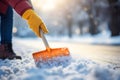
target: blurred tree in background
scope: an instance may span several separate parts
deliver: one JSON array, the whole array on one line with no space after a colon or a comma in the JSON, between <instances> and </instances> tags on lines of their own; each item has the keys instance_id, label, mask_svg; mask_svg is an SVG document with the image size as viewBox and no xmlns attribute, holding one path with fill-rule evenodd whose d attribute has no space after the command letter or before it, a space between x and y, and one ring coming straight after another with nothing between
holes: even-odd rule
<instances>
[{"instance_id":1,"label":"blurred tree in background","mask_svg":"<svg viewBox=\"0 0 120 80\"><path fill-rule=\"evenodd\" d=\"M120 1L118 0L51 0L53 1L45 0L31 0L32 3L35 11L38 13L43 20L47 26L49 30L49 34L47 35L54 36L69 36L71 39L71 37L76 35L78 36L82 35L87 34L95 35L104 31L111 31L111 36L115 36L120 34L120 24L119 26L120 18ZM15 36L25 37L30 36L35 37L34 33L26 26L28 26L24 20L20 18L21 17L17 15L15 11L14 14L14 29L13 31Z\"/></svg>"},{"instance_id":2,"label":"blurred tree in background","mask_svg":"<svg viewBox=\"0 0 120 80\"><path fill-rule=\"evenodd\" d=\"M110 22L109 25L111 32L111 36L118 36L120 33L120 0L108 0L108 1L110 5L109 9L111 16Z\"/></svg>"}]
</instances>

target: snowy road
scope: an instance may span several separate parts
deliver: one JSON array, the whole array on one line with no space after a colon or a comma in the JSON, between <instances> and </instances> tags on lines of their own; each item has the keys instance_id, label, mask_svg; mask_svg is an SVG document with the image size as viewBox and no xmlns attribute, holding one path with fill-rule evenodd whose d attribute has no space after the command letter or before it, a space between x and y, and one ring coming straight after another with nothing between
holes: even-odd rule
<instances>
[{"instance_id":1,"label":"snowy road","mask_svg":"<svg viewBox=\"0 0 120 80\"><path fill-rule=\"evenodd\" d=\"M72 54L73 53L77 55L80 55L76 57L84 57L92 60L99 63L104 64L113 64L115 66L120 68L120 46L116 46L104 45L94 45L88 44L74 43L65 43L67 44L63 43L62 45L67 45L67 48L68 46ZM62 43L58 43L56 44L60 44Z\"/></svg>"},{"instance_id":2,"label":"snowy road","mask_svg":"<svg viewBox=\"0 0 120 80\"><path fill-rule=\"evenodd\" d=\"M65 42L50 41L50 45L52 48L61 47L68 47L71 53L72 58L71 63L65 67L60 66L56 67L54 66L51 68L37 68L32 57L32 53L38 51L45 49L45 48L42 42L38 39L17 39L17 38L13 41L14 45L14 49L17 54L22 56L22 61L18 60L14 60L12 61L6 60L4 61L0 60L0 80L120 80L120 68L119 70L120 64L120 58L119 60L120 52L120 46L108 46L84 44L80 43L72 42L67 41ZM53 65L55 63L49 63ZM66 58L62 58L63 60ZM64 64L61 65L65 66ZM44 64L43 67L45 66Z\"/></svg>"}]
</instances>

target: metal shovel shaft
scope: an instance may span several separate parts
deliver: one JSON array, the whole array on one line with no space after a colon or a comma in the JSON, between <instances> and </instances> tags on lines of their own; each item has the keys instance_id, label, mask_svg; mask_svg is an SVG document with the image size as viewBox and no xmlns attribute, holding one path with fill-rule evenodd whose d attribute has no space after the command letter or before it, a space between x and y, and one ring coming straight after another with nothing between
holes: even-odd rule
<instances>
[{"instance_id":1,"label":"metal shovel shaft","mask_svg":"<svg viewBox=\"0 0 120 80\"><path fill-rule=\"evenodd\" d=\"M46 39L42 30L41 28L40 31L40 32L42 40L47 50L48 49L50 48L50 47Z\"/></svg>"}]
</instances>

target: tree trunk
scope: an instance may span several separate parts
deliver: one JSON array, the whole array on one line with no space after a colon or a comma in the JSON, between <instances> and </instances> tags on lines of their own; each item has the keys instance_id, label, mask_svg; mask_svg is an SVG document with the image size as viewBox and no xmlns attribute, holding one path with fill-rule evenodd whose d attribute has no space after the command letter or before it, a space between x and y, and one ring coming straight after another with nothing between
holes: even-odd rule
<instances>
[{"instance_id":1,"label":"tree trunk","mask_svg":"<svg viewBox=\"0 0 120 80\"><path fill-rule=\"evenodd\" d=\"M119 0L108 0L110 5L109 9L110 11L111 18L110 19L109 27L111 32L111 36L118 36L120 33L120 2L117 1Z\"/></svg>"},{"instance_id":2,"label":"tree trunk","mask_svg":"<svg viewBox=\"0 0 120 80\"><path fill-rule=\"evenodd\" d=\"M69 38L72 38L72 20L70 18L68 21L68 34Z\"/></svg>"},{"instance_id":3,"label":"tree trunk","mask_svg":"<svg viewBox=\"0 0 120 80\"><path fill-rule=\"evenodd\" d=\"M91 35L94 35L98 33L98 30L96 24L95 26L94 18L90 17L89 19L90 23L89 31Z\"/></svg>"}]
</instances>

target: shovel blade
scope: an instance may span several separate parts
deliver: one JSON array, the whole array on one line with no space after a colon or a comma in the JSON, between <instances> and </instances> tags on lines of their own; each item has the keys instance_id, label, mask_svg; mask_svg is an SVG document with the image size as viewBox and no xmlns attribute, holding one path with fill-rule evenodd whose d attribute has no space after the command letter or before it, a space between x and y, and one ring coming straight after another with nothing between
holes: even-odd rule
<instances>
[{"instance_id":1,"label":"shovel blade","mask_svg":"<svg viewBox=\"0 0 120 80\"><path fill-rule=\"evenodd\" d=\"M69 48L56 48L52 49L50 48L48 49L47 49L43 51L33 53L33 57L35 61L36 62L40 60L42 61L46 61L53 58L57 57L68 56L70 55L70 53L68 49Z\"/></svg>"}]
</instances>

